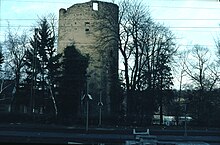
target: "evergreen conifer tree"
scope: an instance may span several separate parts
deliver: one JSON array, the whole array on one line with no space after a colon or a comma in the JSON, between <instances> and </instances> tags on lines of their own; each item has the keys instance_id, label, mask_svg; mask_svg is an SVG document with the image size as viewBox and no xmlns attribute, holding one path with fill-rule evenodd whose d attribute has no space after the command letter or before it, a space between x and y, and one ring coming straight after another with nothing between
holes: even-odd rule
<instances>
[{"instance_id":1,"label":"evergreen conifer tree","mask_svg":"<svg viewBox=\"0 0 220 145\"><path fill-rule=\"evenodd\" d=\"M76 49L74 45L65 48L64 52L63 63L63 75L61 80L60 89L60 104L62 109L61 114L62 118L71 119L72 117L76 118L77 114L79 111L79 107L82 95L82 93L85 89L86 79L86 70L88 66L88 57L83 55Z\"/></svg>"},{"instance_id":2,"label":"evergreen conifer tree","mask_svg":"<svg viewBox=\"0 0 220 145\"><path fill-rule=\"evenodd\" d=\"M40 21L39 28L35 29L35 33L34 38L30 40L31 48L26 53L27 78L26 81L29 86L31 86L30 95L31 93L31 109L32 111L33 107L41 109L44 108L44 112L48 111L51 112L51 108L52 106L56 115L57 115L58 110L56 101L55 92L56 87L58 82L58 80L61 74L60 71L61 64L60 62L61 54L57 54L56 49L54 46L55 40L55 36L46 18L45 18ZM54 104L51 106L49 105ZM46 102L44 101L47 100Z\"/></svg>"}]
</instances>

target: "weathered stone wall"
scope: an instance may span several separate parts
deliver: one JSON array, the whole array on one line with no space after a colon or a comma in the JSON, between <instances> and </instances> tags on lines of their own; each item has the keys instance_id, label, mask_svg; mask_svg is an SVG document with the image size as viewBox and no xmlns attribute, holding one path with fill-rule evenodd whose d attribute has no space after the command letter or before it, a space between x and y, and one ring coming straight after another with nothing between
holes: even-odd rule
<instances>
[{"instance_id":1,"label":"weathered stone wall","mask_svg":"<svg viewBox=\"0 0 220 145\"><path fill-rule=\"evenodd\" d=\"M59 15L58 52L62 53L67 45L75 44L76 48L84 55L89 55L90 59L88 70L88 73L90 76L88 80L88 92L92 95L93 99L90 106L93 115L97 116L99 108L97 104L98 104L101 95L103 105L104 103L103 109L105 113L110 113L111 109L110 102L111 98L110 93L112 82L117 78L118 66L118 45L117 41L118 35L118 6L112 3L97 1L92 1L73 5L66 10L60 8Z\"/></svg>"}]
</instances>

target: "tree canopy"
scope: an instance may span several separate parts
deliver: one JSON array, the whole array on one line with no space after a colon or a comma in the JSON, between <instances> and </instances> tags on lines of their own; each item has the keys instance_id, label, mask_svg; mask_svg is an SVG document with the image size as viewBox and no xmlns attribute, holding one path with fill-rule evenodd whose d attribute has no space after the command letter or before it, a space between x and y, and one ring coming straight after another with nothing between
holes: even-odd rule
<instances>
[{"instance_id":1,"label":"tree canopy","mask_svg":"<svg viewBox=\"0 0 220 145\"><path fill-rule=\"evenodd\" d=\"M61 110L61 116L70 118L74 117L76 118L79 112L81 100L82 97L85 92L86 87L85 85L87 80L86 76L88 64L89 59L88 56L83 56L75 47L75 45L70 45L72 46L67 46L64 50L63 58L62 63L62 75L60 83L60 93L59 98Z\"/></svg>"}]
</instances>

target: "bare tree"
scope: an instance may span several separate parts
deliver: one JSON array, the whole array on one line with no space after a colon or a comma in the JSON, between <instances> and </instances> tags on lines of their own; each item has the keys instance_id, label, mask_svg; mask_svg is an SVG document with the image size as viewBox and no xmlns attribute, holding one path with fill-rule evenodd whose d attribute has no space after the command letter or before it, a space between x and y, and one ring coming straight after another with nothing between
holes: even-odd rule
<instances>
[{"instance_id":1,"label":"bare tree","mask_svg":"<svg viewBox=\"0 0 220 145\"><path fill-rule=\"evenodd\" d=\"M16 94L19 89L19 84L21 83L22 79L22 73L24 73L24 64L25 52L29 46L27 34L24 32L21 34L18 33L18 31L12 30L11 29L9 24L5 40L4 45L6 49L4 52L5 58L4 70L5 74L4 78L7 79L14 80L15 87L14 88L14 94L12 98L12 104L14 103Z\"/></svg>"},{"instance_id":2,"label":"bare tree","mask_svg":"<svg viewBox=\"0 0 220 145\"><path fill-rule=\"evenodd\" d=\"M171 31L162 25L155 23L152 19L147 8L141 3L137 2L129 3L131 1L123 1L121 5L121 14L119 18L120 26L121 29L120 34L120 44L119 48L121 53L123 57L124 65L124 71L127 94L128 94L128 99L131 99L126 102L132 102L130 108L133 109L128 112L141 112L138 108L143 108L137 106L141 102L137 102L138 98L130 94L135 91L143 91L147 89L155 90L158 89L163 90L168 88L172 84L169 63L171 62L173 54L176 52L176 47L174 42L175 38ZM160 98L161 113L162 111L162 98ZM153 93L153 96L157 95ZM162 97L162 94L159 96Z\"/></svg>"},{"instance_id":3,"label":"bare tree","mask_svg":"<svg viewBox=\"0 0 220 145\"><path fill-rule=\"evenodd\" d=\"M207 118L209 100L208 95L206 95L206 93L212 91L216 86L219 79L219 71L214 62L215 61L211 59L211 56L208 48L197 45L195 45L193 49L189 53L188 60L185 65L186 67L186 71L187 75L191 78L193 85L194 83L194 89L199 93L192 98L195 106L194 110L196 115L196 119L199 121L205 120L207 124L208 118Z\"/></svg>"},{"instance_id":4,"label":"bare tree","mask_svg":"<svg viewBox=\"0 0 220 145\"><path fill-rule=\"evenodd\" d=\"M176 97L174 97L174 99L172 103L171 110L175 116L175 120L178 127L179 123L179 118L183 113L183 106L184 104L183 99L186 100L186 97L185 99L183 93L184 85L188 83L187 82L185 79L187 79L186 68L185 64L186 64L188 52L184 50L185 51L179 51L179 52L174 59L175 59L174 66L174 70L173 70L175 74L174 74L176 81L177 79L177 85L179 82L179 90L177 91L178 93ZM172 107L174 106L175 108Z\"/></svg>"},{"instance_id":5,"label":"bare tree","mask_svg":"<svg viewBox=\"0 0 220 145\"><path fill-rule=\"evenodd\" d=\"M5 56L5 62L7 66L9 66L12 73L12 74L11 78L16 80L14 81L17 87L20 82L22 69L24 65L24 62L25 52L29 46L27 34L24 31L22 34L18 34L18 32L13 33L13 32L9 26L8 30L4 44L6 49Z\"/></svg>"},{"instance_id":6,"label":"bare tree","mask_svg":"<svg viewBox=\"0 0 220 145\"><path fill-rule=\"evenodd\" d=\"M110 42L115 41L118 43L118 48L122 57L123 67L122 73L125 86L125 91L124 102L123 100L125 114L126 116L128 112L132 114L139 116L144 116L144 114L152 114L156 107L157 98L156 94L148 95L150 94L145 92L151 90L155 90L153 92L159 92L156 89L164 90L169 88L172 84L171 67L170 69L169 64L172 60L172 57L175 52L175 47L176 47L174 42L175 38L169 29L160 24L154 22L149 12L148 8L144 6L141 2L129 0L124 0L119 3L119 13L118 24L115 23L114 19L105 18L106 14L100 15L101 18L107 21L109 21L108 25L99 26L104 23L100 23L98 28L105 32L107 31L111 32L107 34L112 34L119 37L112 37L112 35L103 35L100 39L100 45L104 46ZM120 29L119 33L115 28L118 25ZM150 110L151 108L151 113L145 113ZM154 96L153 98L146 98ZM139 95L135 94L138 93Z\"/></svg>"},{"instance_id":7,"label":"bare tree","mask_svg":"<svg viewBox=\"0 0 220 145\"><path fill-rule=\"evenodd\" d=\"M200 90L203 91L206 89L207 89L206 85L208 77L208 73L210 73L212 72L209 72L210 68L210 66L212 66L210 62L210 56L208 48L203 47L198 45L195 45L193 49L190 51L189 52L188 60L185 65L186 67L186 72L194 82L195 83L195 87Z\"/></svg>"}]
</instances>

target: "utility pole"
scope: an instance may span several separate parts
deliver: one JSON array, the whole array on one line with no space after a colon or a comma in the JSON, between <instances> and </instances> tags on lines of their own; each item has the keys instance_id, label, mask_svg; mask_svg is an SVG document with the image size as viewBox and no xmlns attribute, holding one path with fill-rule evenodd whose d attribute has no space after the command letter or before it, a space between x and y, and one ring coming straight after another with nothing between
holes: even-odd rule
<instances>
[{"instance_id":1,"label":"utility pole","mask_svg":"<svg viewBox=\"0 0 220 145\"><path fill-rule=\"evenodd\" d=\"M32 75L31 90L31 95L30 108L30 112L32 116L34 112L35 101L35 99L34 95L35 97L36 82L36 73L35 75L36 69L36 52L38 45L37 47L38 43L37 45L37 40L38 28L33 29L35 30L34 40L35 42L35 46L33 51L33 55L32 60L33 58L32 67Z\"/></svg>"}]
</instances>

